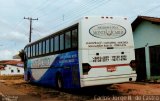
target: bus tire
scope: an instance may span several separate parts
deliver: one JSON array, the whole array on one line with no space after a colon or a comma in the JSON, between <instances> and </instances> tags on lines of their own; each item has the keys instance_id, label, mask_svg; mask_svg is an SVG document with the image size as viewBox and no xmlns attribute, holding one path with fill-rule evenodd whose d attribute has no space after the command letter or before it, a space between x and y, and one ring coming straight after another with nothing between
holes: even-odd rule
<instances>
[{"instance_id":1,"label":"bus tire","mask_svg":"<svg viewBox=\"0 0 160 101\"><path fill-rule=\"evenodd\" d=\"M61 74L57 74L56 79L56 88L59 89L63 89L63 79Z\"/></svg>"},{"instance_id":2,"label":"bus tire","mask_svg":"<svg viewBox=\"0 0 160 101\"><path fill-rule=\"evenodd\" d=\"M31 81L31 74L29 72L27 75L27 82L30 83Z\"/></svg>"}]
</instances>

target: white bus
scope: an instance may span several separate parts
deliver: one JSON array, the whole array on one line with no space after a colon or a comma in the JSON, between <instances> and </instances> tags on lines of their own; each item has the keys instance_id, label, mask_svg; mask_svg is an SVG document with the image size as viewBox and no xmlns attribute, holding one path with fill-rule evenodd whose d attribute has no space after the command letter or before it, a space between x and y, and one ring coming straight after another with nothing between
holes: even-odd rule
<instances>
[{"instance_id":1,"label":"white bus","mask_svg":"<svg viewBox=\"0 0 160 101\"><path fill-rule=\"evenodd\" d=\"M117 17L105 17L107 16L99 17L92 17L84 17L76 21L70 25L50 35L29 44L25 46L24 50L26 55L25 56L25 80L32 82L38 83L42 85L52 86L60 88L78 88L91 86L102 85L134 81L136 80L135 61L134 45L132 32L131 25L127 20L127 18Z\"/></svg>"}]
</instances>

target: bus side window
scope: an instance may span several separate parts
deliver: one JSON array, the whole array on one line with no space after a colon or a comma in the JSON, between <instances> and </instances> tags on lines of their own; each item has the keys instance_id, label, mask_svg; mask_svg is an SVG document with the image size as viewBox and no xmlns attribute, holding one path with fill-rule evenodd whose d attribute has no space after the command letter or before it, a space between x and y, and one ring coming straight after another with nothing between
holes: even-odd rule
<instances>
[{"instance_id":1,"label":"bus side window","mask_svg":"<svg viewBox=\"0 0 160 101\"><path fill-rule=\"evenodd\" d=\"M54 51L59 51L59 36L56 36L54 40Z\"/></svg>"},{"instance_id":2,"label":"bus side window","mask_svg":"<svg viewBox=\"0 0 160 101\"><path fill-rule=\"evenodd\" d=\"M43 46L42 51L44 55L45 53L46 45L44 40L43 43L42 48Z\"/></svg>"},{"instance_id":3,"label":"bus side window","mask_svg":"<svg viewBox=\"0 0 160 101\"><path fill-rule=\"evenodd\" d=\"M38 45L40 44L36 44L36 53L35 51L36 54L34 55L38 56Z\"/></svg>"},{"instance_id":4,"label":"bus side window","mask_svg":"<svg viewBox=\"0 0 160 101\"><path fill-rule=\"evenodd\" d=\"M33 49L31 45L30 48L31 50L30 57L34 56L33 55Z\"/></svg>"},{"instance_id":5,"label":"bus side window","mask_svg":"<svg viewBox=\"0 0 160 101\"><path fill-rule=\"evenodd\" d=\"M74 48L78 47L78 33L77 29L73 29L75 30L72 30L72 48Z\"/></svg>"},{"instance_id":6,"label":"bus side window","mask_svg":"<svg viewBox=\"0 0 160 101\"><path fill-rule=\"evenodd\" d=\"M28 57L30 57L30 45L28 48L28 52L27 50L28 54Z\"/></svg>"},{"instance_id":7,"label":"bus side window","mask_svg":"<svg viewBox=\"0 0 160 101\"><path fill-rule=\"evenodd\" d=\"M64 50L64 34L61 34L60 37L60 50Z\"/></svg>"},{"instance_id":8,"label":"bus side window","mask_svg":"<svg viewBox=\"0 0 160 101\"><path fill-rule=\"evenodd\" d=\"M71 48L71 32L69 31L65 33L65 49Z\"/></svg>"},{"instance_id":9,"label":"bus side window","mask_svg":"<svg viewBox=\"0 0 160 101\"><path fill-rule=\"evenodd\" d=\"M32 46L33 50L33 56L35 56L35 45Z\"/></svg>"},{"instance_id":10,"label":"bus side window","mask_svg":"<svg viewBox=\"0 0 160 101\"><path fill-rule=\"evenodd\" d=\"M49 47L49 40L50 39L46 40L46 53L49 53L50 48Z\"/></svg>"},{"instance_id":11,"label":"bus side window","mask_svg":"<svg viewBox=\"0 0 160 101\"><path fill-rule=\"evenodd\" d=\"M42 53L42 42L40 42L39 45L39 55L43 54Z\"/></svg>"},{"instance_id":12,"label":"bus side window","mask_svg":"<svg viewBox=\"0 0 160 101\"><path fill-rule=\"evenodd\" d=\"M50 45L50 51L53 52L54 50L54 38L51 38L50 42L51 40Z\"/></svg>"}]
</instances>

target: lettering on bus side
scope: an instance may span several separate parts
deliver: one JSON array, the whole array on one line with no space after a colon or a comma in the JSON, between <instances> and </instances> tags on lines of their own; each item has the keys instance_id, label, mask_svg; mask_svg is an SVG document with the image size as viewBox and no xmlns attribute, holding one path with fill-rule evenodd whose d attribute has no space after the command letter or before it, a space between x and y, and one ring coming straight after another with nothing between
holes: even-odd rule
<instances>
[{"instance_id":1,"label":"lettering on bus side","mask_svg":"<svg viewBox=\"0 0 160 101\"><path fill-rule=\"evenodd\" d=\"M68 63L74 63L78 57L77 54L70 54L72 55L67 55L61 56L58 62L61 64Z\"/></svg>"},{"instance_id":2,"label":"lettering on bus side","mask_svg":"<svg viewBox=\"0 0 160 101\"><path fill-rule=\"evenodd\" d=\"M103 39L112 39L121 37L126 34L126 29L120 25L109 23L105 23L103 24L99 24L94 26L89 29L89 32L92 36Z\"/></svg>"},{"instance_id":3,"label":"lettering on bus side","mask_svg":"<svg viewBox=\"0 0 160 101\"><path fill-rule=\"evenodd\" d=\"M101 42L86 42L86 45L90 48L102 48L115 47L124 47L128 45L129 44L128 41L124 41L112 42L114 41L108 42L103 42L99 41Z\"/></svg>"},{"instance_id":4,"label":"lettering on bus side","mask_svg":"<svg viewBox=\"0 0 160 101\"><path fill-rule=\"evenodd\" d=\"M32 64L32 68L37 68L46 67L50 67L50 58L42 58L44 59L33 60Z\"/></svg>"}]
</instances>

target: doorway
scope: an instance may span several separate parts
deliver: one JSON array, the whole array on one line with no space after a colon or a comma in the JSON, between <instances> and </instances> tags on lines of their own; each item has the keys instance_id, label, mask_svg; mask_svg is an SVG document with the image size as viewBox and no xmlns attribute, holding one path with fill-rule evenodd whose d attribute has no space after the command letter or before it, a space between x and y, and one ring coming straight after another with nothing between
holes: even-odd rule
<instances>
[{"instance_id":1,"label":"doorway","mask_svg":"<svg viewBox=\"0 0 160 101\"><path fill-rule=\"evenodd\" d=\"M149 47L150 57L151 73L151 76L160 76L160 45L155 45L157 46L153 46Z\"/></svg>"},{"instance_id":2,"label":"doorway","mask_svg":"<svg viewBox=\"0 0 160 101\"><path fill-rule=\"evenodd\" d=\"M145 57L146 59L145 52L145 48L137 48L139 49L135 49L135 56L137 63L136 71L137 75L137 81L141 81L146 80L146 76L147 78L146 73L146 61Z\"/></svg>"}]
</instances>

